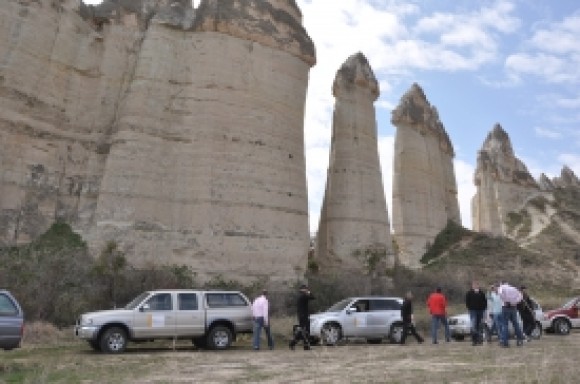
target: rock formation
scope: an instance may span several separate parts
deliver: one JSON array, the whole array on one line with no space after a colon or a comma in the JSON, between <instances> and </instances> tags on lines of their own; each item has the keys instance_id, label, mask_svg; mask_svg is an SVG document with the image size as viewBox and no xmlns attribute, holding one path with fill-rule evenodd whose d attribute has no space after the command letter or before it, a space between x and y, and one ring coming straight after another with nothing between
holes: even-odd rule
<instances>
[{"instance_id":1,"label":"rock formation","mask_svg":"<svg viewBox=\"0 0 580 384\"><path fill-rule=\"evenodd\" d=\"M0 104L0 237L3 244L25 243L44 231L56 219L66 220L89 241L89 245L97 252L107 241L116 240L134 265L185 263L203 276L256 277L289 280L304 271L309 241L303 131L304 104L310 66L315 63L314 46L301 24L301 14L294 0L203 0L198 9L192 9L190 0L108 0L98 6L87 6L74 0L42 0L34 1L10 1L0 9Z\"/></svg>"},{"instance_id":2,"label":"rock formation","mask_svg":"<svg viewBox=\"0 0 580 384\"><path fill-rule=\"evenodd\" d=\"M573 187L580 188L580 181L573 171L568 166L564 166L559 177L554 178L552 183L556 187Z\"/></svg>"},{"instance_id":3,"label":"rock formation","mask_svg":"<svg viewBox=\"0 0 580 384\"><path fill-rule=\"evenodd\" d=\"M399 259L402 264L412 267L418 267L420 259L439 232L444 229L450 219L460 224L459 208L453 162L454 154L453 147L435 108L430 105L422 89L416 83L401 99L400 103L392 113L392 122L397 128L395 142L392 215L394 234L399 250Z\"/></svg>"},{"instance_id":4,"label":"rock formation","mask_svg":"<svg viewBox=\"0 0 580 384\"><path fill-rule=\"evenodd\" d=\"M370 273L394 264L389 223L378 152L377 129L375 117L374 101L379 97L379 85L367 60L361 52L348 58L338 71L333 84L333 93L335 100L329 167L316 244L316 257L322 272L327 273L345 272Z\"/></svg>"},{"instance_id":5,"label":"rock formation","mask_svg":"<svg viewBox=\"0 0 580 384\"><path fill-rule=\"evenodd\" d=\"M528 199L538 193L540 188L525 166L515 155L508 135L498 123L488 135L478 155L474 181L477 188L476 194L472 200L472 221L474 230L499 235L505 235L509 232L506 224L508 220L508 213L520 210Z\"/></svg>"}]
</instances>

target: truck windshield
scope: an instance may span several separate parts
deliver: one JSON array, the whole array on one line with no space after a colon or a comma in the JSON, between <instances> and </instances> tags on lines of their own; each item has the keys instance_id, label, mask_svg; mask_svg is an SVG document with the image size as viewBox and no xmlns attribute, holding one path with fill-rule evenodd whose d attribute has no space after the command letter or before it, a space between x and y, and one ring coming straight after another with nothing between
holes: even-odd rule
<instances>
[{"instance_id":1,"label":"truck windshield","mask_svg":"<svg viewBox=\"0 0 580 384\"><path fill-rule=\"evenodd\" d=\"M149 292L144 292L138 296L129 303L126 305L124 309L132 310L136 308L145 298L149 296Z\"/></svg>"},{"instance_id":2,"label":"truck windshield","mask_svg":"<svg viewBox=\"0 0 580 384\"><path fill-rule=\"evenodd\" d=\"M345 299L335 304L326 310L326 312L338 312L346 308L346 306L353 300L350 298L346 299Z\"/></svg>"}]
</instances>

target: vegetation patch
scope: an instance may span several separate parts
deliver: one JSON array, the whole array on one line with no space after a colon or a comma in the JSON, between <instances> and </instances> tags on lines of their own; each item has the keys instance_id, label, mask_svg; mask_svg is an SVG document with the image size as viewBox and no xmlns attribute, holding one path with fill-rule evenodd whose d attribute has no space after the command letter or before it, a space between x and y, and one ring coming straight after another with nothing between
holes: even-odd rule
<instances>
[{"instance_id":1,"label":"vegetation patch","mask_svg":"<svg viewBox=\"0 0 580 384\"><path fill-rule=\"evenodd\" d=\"M454 245L458 243L463 239L472 235L472 232L451 220L449 220L446 226L435 238L434 242L420 260L422 264L426 264L440 256Z\"/></svg>"}]
</instances>

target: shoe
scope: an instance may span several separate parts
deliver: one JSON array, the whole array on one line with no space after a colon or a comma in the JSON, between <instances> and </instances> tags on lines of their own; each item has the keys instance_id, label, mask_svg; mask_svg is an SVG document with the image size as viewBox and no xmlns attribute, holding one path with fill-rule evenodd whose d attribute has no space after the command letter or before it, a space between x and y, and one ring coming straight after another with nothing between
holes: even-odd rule
<instances>
[{"instance_id":1,"label":"shoe","mask_svg":"<svg viewBox=\"0 0 580 384\"><path fill-rule=\"evenodd\" d=\"M312 349L308 346L304 346L304 350L310 350Z\"/></svg>"},{"instance_id":2,"label":"shoe","mask_svg":"<svg viewBox=\"0 0 580 384\"><path fill-rule=\"evenodd\" d=\"M419 340L418 342L419 344L423 344L424 342L424 340Z\"/></svg>"},{"instance_id":3,"label":"shoe","mask_svg":"<svg viewBox=\"0 0 580 384\"><path fill-rule=\"evenodd\" d=\"M509 348L509 344L505 343L500 343L500 345L499 343L500 347L505 348Z\"/></svg>"},{"instance_id":4,"label":"shoe","mask_svg":"<svg viewBox=\"0 0 580 384\"><path fill-rule=\"evenodd\" d=\"M259 347L254 347L252 348L256 351L259 351Z\"/></svg>"},{"instance_id":5,"label":"shoe","mask_svg":"<svg viewBox=\"0 0 580 384\"><path fill-rule=\"evenodd\" d=\"M518 340L516 344L518 347L524 346L523 345L523 340Z\"/></svg>"},{"instance_id":6,"label":"shoe","mask_svg":"<svg viewBox=\"0 0 580 384\"><path fill-rule=\"evenodd\" d=\"M452 341L450 339L446 339L447 344L448 343Z\"/></svg>"},{"instance_id":7,"label":"shoe","mask_svg":"<svg viewBox=\"0 0 580 384\"><path fill-rule=\"evenodd\" d=\"M434 341L431 343L435 344L438 344L438 341Z\"/></svg>"},{"instance_id":8,"label":"shoe","mask_svg":"<svg viewBox=\"0 0 580 384\"><path fill-rule=\"evenodd\" d=\"M294 350L295 346L295 345L296 344L291 341L289 344L289 348L292 350Z\"/></svg>"}]
</instances>

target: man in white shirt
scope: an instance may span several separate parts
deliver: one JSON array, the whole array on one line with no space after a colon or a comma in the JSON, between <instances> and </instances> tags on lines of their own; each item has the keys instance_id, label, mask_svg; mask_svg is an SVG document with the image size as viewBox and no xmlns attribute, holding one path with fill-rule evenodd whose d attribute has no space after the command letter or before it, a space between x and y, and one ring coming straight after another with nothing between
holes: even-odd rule
<instances>
[{"instance_id":1,"label":"man in white shirt","mask_svg":"<svg viewBox=\"0 0 580 384\"><path fill-rule=\"evenodd\" d=\"M264 328L267 338L269 348L271 351L274 347L273 340L271 336L269 320L269 304L267 298L267 290L262 290L262 295L255 299L252 305L252 312L254 321L253 340L253 346L254 350L260 350L260 343L261 329Z\"/></svg>"}]
</instances>

